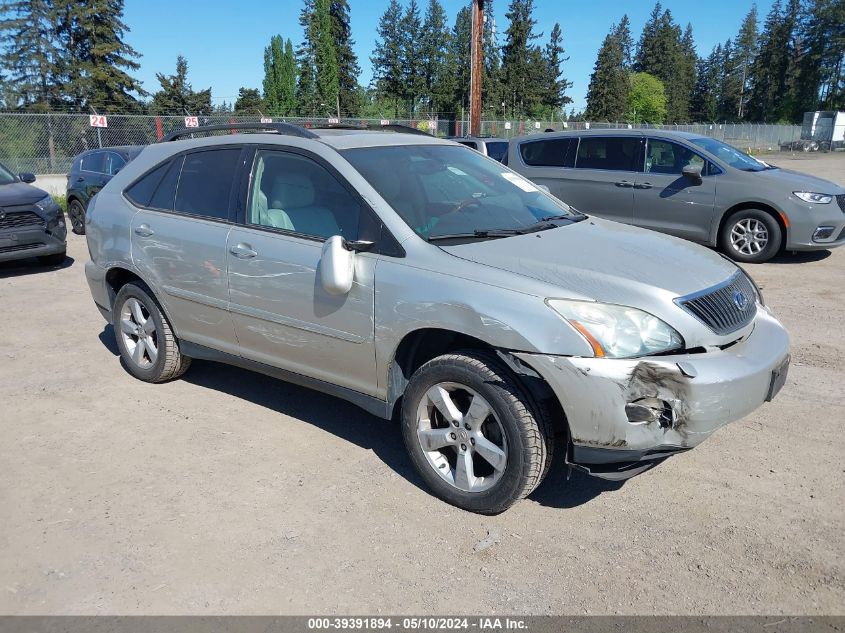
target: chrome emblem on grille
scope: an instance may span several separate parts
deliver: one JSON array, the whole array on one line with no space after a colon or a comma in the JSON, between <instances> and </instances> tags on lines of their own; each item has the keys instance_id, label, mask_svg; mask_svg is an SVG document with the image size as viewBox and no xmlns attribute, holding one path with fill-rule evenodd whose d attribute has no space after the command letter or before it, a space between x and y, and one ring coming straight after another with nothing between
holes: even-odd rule
<instances>
[{"instance_id":1,"label":"chrome emblem on grille","mask_svg":"<svg viewBox=\"0 0 845 633\"><path fill-rule=\"evenodd\" d=\"M748 305L748 299L745 294L740 291L735 291L733 295L733 303L740 311L744 311Z\"/></svg>"}]
</instances>

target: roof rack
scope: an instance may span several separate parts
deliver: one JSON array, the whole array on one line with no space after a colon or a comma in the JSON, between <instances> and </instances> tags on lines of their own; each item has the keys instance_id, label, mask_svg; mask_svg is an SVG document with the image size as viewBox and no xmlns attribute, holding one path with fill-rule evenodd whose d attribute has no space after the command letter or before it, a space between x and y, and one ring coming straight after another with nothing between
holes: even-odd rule
<instances>
[{"instance_id":1,"label":"roof rack","mask_svg":"<svg viewBox=\"0 0 845 633\"><path fill-rule=\"evenodd\" d=\"M335 129L340 130L374 131L383 130L392 131L398 133L403 133L419 135L432 136L431 134L413 127L401 124L385 124L385 125L369 123L364 125L342 124L332 124L312 126L310 129L325 130Z\"/></svg>"},{"instance_id":2,"label":"roof rack","mask_svg":"<svg viewBox=\"0 0 845 633\"><path fill-rule=\"evenodd\" d=\"M216 131L239 130L256 130L304 138L314 139L319 138L316 134L302 127L288 123L278 122L276 123L240 123L216 124L190 128L184 128L170 133L162 138L160 142L169 142L187 136Z\"/></svg>"}]
</instances>

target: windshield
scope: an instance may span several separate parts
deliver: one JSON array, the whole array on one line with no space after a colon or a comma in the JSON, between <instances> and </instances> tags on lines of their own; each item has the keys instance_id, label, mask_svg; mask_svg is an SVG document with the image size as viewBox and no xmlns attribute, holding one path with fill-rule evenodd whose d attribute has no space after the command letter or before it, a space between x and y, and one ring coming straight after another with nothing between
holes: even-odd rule
<instances>
[{"instance_id":1,"label":"windshield","mask_svg":"<svg viewBox=\"0 0 845 633\"><path fill-rule=\"evenodd\" d=\"M17 179L13 173L9 171L6 167L0 164L0 185L6 185L14 183Z\"/></svg>"},{"instance_id":2,"label":"windshield","mask_svg":"<svg viewBox=\"0 0 845 633\"><path fill-rule=\"evenodd\" d=\"M718 158L732 167L745 171L762 171L766 169L766 165L757 160L734 147L720 141L711 138L704 137L700 138L690 139L692 143L702 148Z\"/></svg>"},{"instance_id":3,"label":"windshield","mask_svg":"<svg viewBox=\"0 0 845 633\"><path fill-rule=\"evenodd\" d=\"M546 218L580 219L580 215L568 206L542 191L518 174L470 149L461 146L443 145L422 145L360 148L345 150L343 155L418 235L428 240L440 236L529 229Z\"/></svg>"}]
</instances>

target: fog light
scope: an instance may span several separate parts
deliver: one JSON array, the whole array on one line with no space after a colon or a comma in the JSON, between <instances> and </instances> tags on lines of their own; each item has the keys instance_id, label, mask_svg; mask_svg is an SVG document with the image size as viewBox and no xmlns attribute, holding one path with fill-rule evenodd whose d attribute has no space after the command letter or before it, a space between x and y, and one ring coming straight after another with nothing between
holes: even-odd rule
<instances>
[{"instance_id":1,"label":"fog light","mask_svg":"<svg viewBox=\"0 0 845 633\"><path fill-rule=\"evenodd\" d=\"M815 231L812 237L813 241L819 241L827 239L831 237L836 227L828 226L819 226Z\"/></svg>"},{"instance_id":2,"label":"fog light","mask_svg":"<svg viewBox=\"0 0 845 633\"><path fill-rule=\"evenodd\" d=\"M629 423L636 424L645 424L656 423L662 428L670 428L673 424L675 420L674 409L665 401L654 398L641 398L627 404L625 408Z\"/></svg>"}]
</instances>

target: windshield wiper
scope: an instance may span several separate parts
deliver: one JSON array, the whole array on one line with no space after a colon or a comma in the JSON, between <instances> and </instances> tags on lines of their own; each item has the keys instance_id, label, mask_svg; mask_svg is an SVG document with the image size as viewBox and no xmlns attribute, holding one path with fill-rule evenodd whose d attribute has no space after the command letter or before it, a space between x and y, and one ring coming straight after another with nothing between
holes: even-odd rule
<instances>
[{"instance_id":1,"label":"windshield wiper","mask_svg":"<svg viewBox=\"0 0 845 633\"><path fill-rule=\"evenodd\" d=\"M428 237L429 242L452 239L484 239L510 236L524 234L528 229L477 229L470 233L441 234Z\"/></svg>"}]
</instances>

